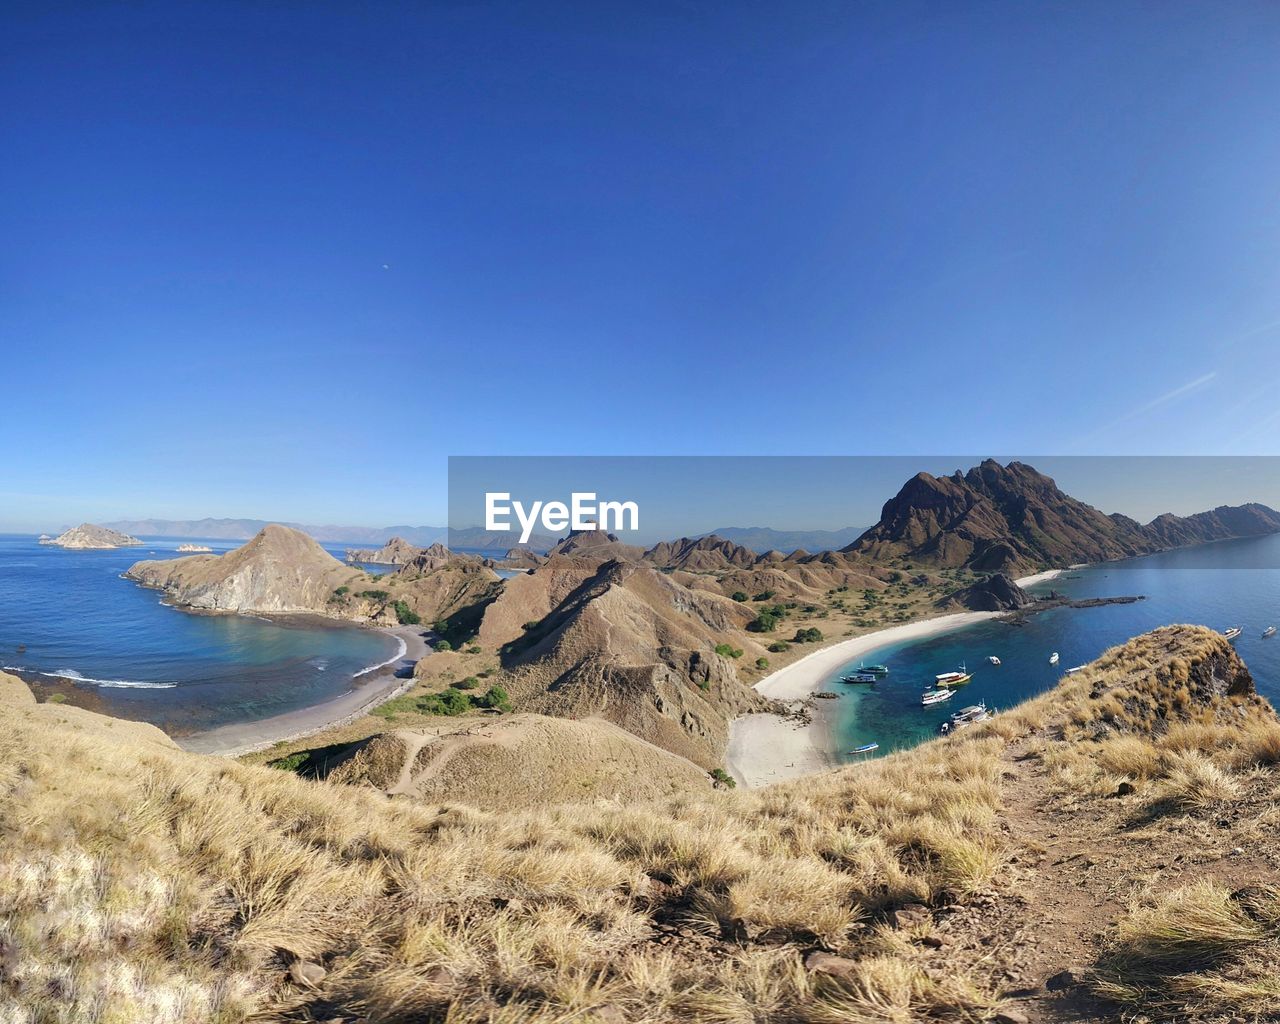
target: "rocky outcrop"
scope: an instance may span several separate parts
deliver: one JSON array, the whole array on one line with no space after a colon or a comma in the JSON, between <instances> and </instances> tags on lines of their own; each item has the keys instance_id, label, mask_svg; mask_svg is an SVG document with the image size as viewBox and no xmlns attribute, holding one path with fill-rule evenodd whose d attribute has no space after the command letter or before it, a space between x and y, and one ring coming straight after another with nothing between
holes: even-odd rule
<instances>
[{"instance_id":1,"label":"rocky outcrop","mask_svg":"<svg viewBox=\"0 0 1280 1024\"><path fill-rule=\"evenodd\" d=\"M130 546L140 546L143 542L135 537L95 524L86 523L68 530L54 538L42 537L38 542L43 545L57 546L69 549L112 549Z\"/></svg>"},{"instance_id":2,"label":"rocky outcrop","mask_svg":"<svg viewBox=\"0 0 1280 1024\"><path fill-rule=\"evenodd\" d=\"M1258 504L1222 509L1185 518L1166 515L1145 526L1123 515L1108 515L1062 492L1051 478L1018 461L1005 466L988 459L975 468L946 477L917 473L883 508L880 522L845 550L874 562L909 561L944 567L965 567L981 572L1031 573L1045 567L1111 560L1210 541L1280 532L1280 513Z\"/></svg>"},{"instance_id":3,"label":"rocky outcrop","mask_svg":"<svg viewBox=\"0 0 1280 1024\"><path fill-rule=\"evenodd\" d=\"M1014 611L1028 606L1032 599L1008 576L1001 572L981 580L939 601L938 605L943 608L982 611Z\"/></svg>"},{"instance_id":4,"label":"rocky outcrop","mask_svg":"<svg viewBox=\"0 0 1280 1024\"><path fill-rule=\"evenodd\" d=\"M402 565L425 553L423 549L418 547L399 537L392 537L381 549L347 549L345 553L347 563L363 563L389 565ZM441 544L437 543L432 545L429 551L434 552L438 549L447 560L448 550Z\"/></svg>"}]
</instances>

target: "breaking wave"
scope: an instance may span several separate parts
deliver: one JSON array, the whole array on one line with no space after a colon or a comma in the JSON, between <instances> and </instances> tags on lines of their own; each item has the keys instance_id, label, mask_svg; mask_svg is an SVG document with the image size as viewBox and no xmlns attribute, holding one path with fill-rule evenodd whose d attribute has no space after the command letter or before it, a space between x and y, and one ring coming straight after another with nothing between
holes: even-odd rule
<instances>
[{"instance_id":1,"label":"breaking wave","mask_svg":"<svg viewBox=\"0 0 1280 1024\"><path fill-rule=\"evenodd\" d=\"M398 652L390 658L382 662L367 667L354 674L352 678L357 678L392 664L398 661L406 655L407 651L407 643L402 637L396 636L399 647Z\"/></svg>"},{"instance_id":2,"label":"breaking wave","mask_svg":"<svg viewBox=\"0 0 1280 1024\"><path fill-rule=\"evenodd\" d=\"M73 669L63 669L51 671L30 670L20 666L6 666L1 666L5 671L26 672L46 677L103 687L114 688L166 689L178 687L176 682L149 682L122 680L110 680L87 677Z\"/></svg>"}]
</instances>

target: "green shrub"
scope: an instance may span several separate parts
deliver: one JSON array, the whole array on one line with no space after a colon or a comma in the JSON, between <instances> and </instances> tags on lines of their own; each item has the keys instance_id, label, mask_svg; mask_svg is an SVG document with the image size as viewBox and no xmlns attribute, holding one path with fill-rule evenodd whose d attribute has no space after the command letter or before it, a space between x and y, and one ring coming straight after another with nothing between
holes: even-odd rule
<instances>
[{"instance_id":1,"label":"green shrub","mask_svg":"<svg viewBox=\"0 0 1280 1024\"><path fill-rule=\"evenodd\" d=\"M467 648L467 654L477 654L482 653L482 648L477 645L473 645Z\"/></svg>"},{"instance_id":2,"label":"green shrub","mask_svg":"<svg viewBox=\"0 0 1280 1024\"><path fill-rule=\"evenodd\" d=\"M390 595L388 591L377 589L362 591L358 596L374 601L385 602L389 599Z\"/></svg>"},{"instance_id":3,"label":"green shrub","mask_svg":"<svg viewBox=\"0 0 1280 1024\"><path fill-rule=\"evenodd\" d=\"M731 644L724 643L716 645L714 649L716 653L724 657L737 658L741 657L744 652L740 649L734 649Z\"/></svg>"},{"instance_id":4,"label":"green shrub","mask_svg":"<svg viewBox=\"0 0 1280 1024\"><path fill-rule=\"evenodd\" d=\"M775 594L775 590L765 590L753 597L752 600L759 602L760 601L767 601L772 599Z\"/></svg>"},{"instance_id":5,"label":"green shrub","mask_svg":"<svg viewBox=\"0 0 1280 1024\"><path fill-rule=\"evenodd\" d=\"M742 603L746 603L749 599L748 595L742 591L735 591L732 595L732 600Z\"/></svg>"},{"instance_id":6,"label":"green shrub","mask_svg":"<svg viewBox=\"0 0 1280 1024\"><path fill-rule=\"evenodd\" d=\"M778 618L769 612L760 612L757 616L755 620L747 624L747 630L753 632L771 632L777 627Z\"/></svg>"},{"instance_id":7,"label":"green shrub","mask_svg":"<svg viewBox=\"0 0 1280 1024\"><path fill-rule=\"evenodd\" d=\"M792 642L798 643L815 642L819 642L823 639L823 635L821 631L813 626L807 629L797 630Z\"/></svg>"},{"instance_id":8,"label":"green shrub","mask_svg":"<svg viewBox=\"0 0 1280 1024\"><path fill-rule=\"evenodd\" d=\"M453 649L452 645L448 640L440 639L434 645L434 649L438 652L447 652Z\"/></svg>"},{"instance_id":9,"label":"green shrub","mask_svg":"<svg viewBox=\"0 0 1280 1024\"><path fill-rule=\"evenodd\" d=\"M350 586L344 585L334 589L334 594L340 597L344 596L350 592Z\"/></svg>"},{"instance_id":10,"label":"green shrub","mask_svg":"<svg viewBox=\"0 0 1280 1024\"><path fill-rule=\"evenodd\" d=\"M56 692L49 695L46 699L46 703L57 704L62 704L67 702L68 698L66 694Z\"/></svg>"},{"instance_id":11,"label":"green shrub","mask_svg":"<svg viewBox=\"0 0 1280 1024\"><path fill-rule=\"evenodd\" d=\"M769 660L764 657L758 657L755 663L757 669L766 669L769 665Z\"/></svg>"},{"instance_id":12,"label":"green shrub","mask_svg":"<svg viewBox=\"0 0 1280 1024\"><path fill-rule=\"evenodd\" d=\"M772 653L781 653L789 650L789 644L784 641L777 641L769 645L768 650Z\"/></svg>"},{"instance_id":13,"label":"green shrub","mask_svg":"<svg viewBox=\"0 0 1280 1024\"><path fill-rule=\"evenodd\" d=\"M455 688L465 690L477 689L480 685L478 677L471 676L464 679L456 681L451 685Z\"/></svg>"},{"instance_id":14,"label":"green shrub","mask_svg":"<svg viewBox=\"0 0 1280 1024\"><path fill-rule=\"evenodd\" d=\"M489 689L486 693L476 700L478 706L501 711L508 714L513 710L509 700L509 695L505 689L500 686L496 685Z\"/></svg>"},{"instance_id":15,"label":"green shrub","mask_svg":"<svg viewBox=\"0 0 1280 1024\"><path fill-rule=\"evenodd\" d=\"M736 780L721 768L715 768L710 771L709 774L713 780L727 788L736 788Z\"/></svg>"},{"instance_id":16,"label":"green shrub","mask_svg":"<svg viewBox=\"0 0 1280 1024\"><path fill-rule=\"evenodd\" d=\"M394 609L398 622L402 625L415 625L421 623L421 618L417 613L413 611L405 601L401 600L397 600L394 604Z\"/></svg>"}]
</instances>

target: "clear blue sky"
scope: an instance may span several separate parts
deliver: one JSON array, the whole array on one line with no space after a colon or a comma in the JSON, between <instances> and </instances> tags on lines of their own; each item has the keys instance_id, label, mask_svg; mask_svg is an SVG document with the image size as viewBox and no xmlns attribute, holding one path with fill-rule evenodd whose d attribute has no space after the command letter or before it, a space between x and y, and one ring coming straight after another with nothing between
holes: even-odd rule
<instances>
[{"instance_id":1,"label":"clear blue sky","mask_svg":"<svg viewBox=\"0 0 1280 1024\"><path fill-rule=\"evenodd\" d=\"M7 4L0 33L0 333L5 359L0 528L42 528L88 517L225 515L373 524L443 522L446 455L509 453L1275 453L1280 432L1280 118L1280 6L1268 3L260 4Z\"/></svg>"}]
</instances>

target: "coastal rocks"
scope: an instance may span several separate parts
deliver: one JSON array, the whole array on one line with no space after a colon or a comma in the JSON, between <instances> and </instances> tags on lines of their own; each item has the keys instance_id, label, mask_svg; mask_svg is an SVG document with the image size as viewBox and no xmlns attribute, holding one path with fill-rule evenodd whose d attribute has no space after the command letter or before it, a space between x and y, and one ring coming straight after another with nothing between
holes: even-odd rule
<instances>
[{"instance_id":1,"label":"coastal rocks","mask_svg":"<svg viewBox=\"0 0 1280 1024\"><path fill-rule=\"evenodd\" d=\"M56 538L40 537L39 544L49 546L57 546L67 549L90 550L104 550L130 546L141 546L143 542L136 538L96 524L84 523L77 527L67 530Z\"/></svg>"},{"instance_id":2,"label":"coastal rocks","mask_svg":"<svg viewBox=\"0 0 1280 1024\"><path fill-rule=\"evenodd\" d=\"M960 608L976 611L1008 611L1022 609L1031 603L1031 598L1020 588L1016 582L1004 573L995 573L939 601L939 607Z\"/></svg>"}]
</instances>

